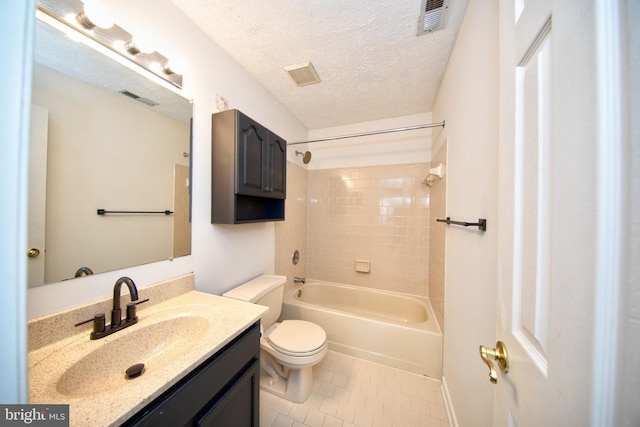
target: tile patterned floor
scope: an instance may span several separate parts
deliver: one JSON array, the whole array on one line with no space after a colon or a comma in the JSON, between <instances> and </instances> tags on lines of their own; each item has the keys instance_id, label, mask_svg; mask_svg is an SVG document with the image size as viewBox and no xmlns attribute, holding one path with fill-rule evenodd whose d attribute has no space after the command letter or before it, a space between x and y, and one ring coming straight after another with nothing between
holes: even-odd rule
<instances>
[{"instance_id":1,"label":"tile patterned floor","mask_svg":"<svg viewBox=\"0 0 640 427\"><path fill-rule=\"evenodd\" d=\"M338 353L329 351L321 363L314 368L314 390L306 402L299 404L293 403L261 390L260 415L260 427L267 427L450 427L448 420L439 382L425 377Z\"/></svg>"}]
</instances>

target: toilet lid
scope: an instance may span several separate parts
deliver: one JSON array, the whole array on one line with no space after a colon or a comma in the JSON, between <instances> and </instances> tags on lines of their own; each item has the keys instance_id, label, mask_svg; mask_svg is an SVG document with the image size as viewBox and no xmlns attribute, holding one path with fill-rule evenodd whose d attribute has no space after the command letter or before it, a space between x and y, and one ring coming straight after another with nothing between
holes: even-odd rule
<instances>
[{"instance_id":1,"label":"toilet lid","mask_svg":"<svg viewBox=\"0 0 640 427\"><path fill-rule=\"evenodd\" d=\"M321 327L311 322L299 320L285 320L269 334L268 339L271 345L278 350L285 353L296 354L300 354L312 352L322 347L326 341L326 333Z\"/></svg>"}]
</instances>

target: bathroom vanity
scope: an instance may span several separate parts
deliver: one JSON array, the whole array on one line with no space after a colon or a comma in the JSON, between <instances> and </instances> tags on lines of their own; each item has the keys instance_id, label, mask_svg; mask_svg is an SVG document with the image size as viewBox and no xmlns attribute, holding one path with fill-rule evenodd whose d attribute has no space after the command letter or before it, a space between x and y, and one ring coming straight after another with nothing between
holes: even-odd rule
<instances>
[{"instance_id":1,"label":"bathroom vanity","mask_svg":"<svg viewBox=\"0 0 640 427\"><path fill-rule=\"evenodd\" d=\"M140 299L150 299L140 306L137 324L99 339L90 339L91 325L73 326L81 321L111 308L111 300L105 300L29 321L29 402L35 404L70 404L70 426L160 426L205 426L216 425L259 426L259 324L266 307L234 300L193 290L193 275L189 274L139 290ZM141 375L128 379L129 368L145 364ZM128 301L128 295L122 295L123 303Z\"/></svg>"},{"instance_id":2,"label":"bathroom vanity","mask_svg":"<svg viewBox=\"0 0 640 427\"><path fill-rule=\"evenodd\" d=\"M125 426L145 426L154 427L162 425L171 426L259 426L259 323L256 323L188 375L149 405L122 425Z\"/></svg>"}]
</instances>

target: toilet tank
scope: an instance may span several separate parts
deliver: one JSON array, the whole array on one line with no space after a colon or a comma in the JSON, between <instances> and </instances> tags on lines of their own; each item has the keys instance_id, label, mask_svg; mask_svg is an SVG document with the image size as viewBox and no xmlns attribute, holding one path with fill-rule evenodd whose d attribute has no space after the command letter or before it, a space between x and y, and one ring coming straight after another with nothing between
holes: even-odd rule
<instances>
[{"instance_id":1,"label":"toilet tank","mask_svg":"<svg viewBox=\"0 0 640 427\"><path fill-rule=\"evenodd\" d=\"M281 313L283 300L284 286L287 280L285 276L267 275L262 275L238 286L223 294L224 297L240 300L269 307L269 311L264 314L261 318L262 325L265 329L272 325L279 317Z\"/></svg>"}]
</instances>

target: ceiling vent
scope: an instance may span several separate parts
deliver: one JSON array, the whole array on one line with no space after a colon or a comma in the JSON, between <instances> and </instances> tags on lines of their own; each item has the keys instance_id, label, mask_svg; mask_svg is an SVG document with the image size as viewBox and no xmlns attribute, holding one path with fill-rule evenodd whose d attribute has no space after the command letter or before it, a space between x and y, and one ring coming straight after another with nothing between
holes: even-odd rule
<instances>
[{"instance_id":1,"label":"ceiling vent","mask_svg":"<svg viewBox=\"0 0 640 427\"><path fill-rule=\"evenodd\" d=\"M140 96L125 89L121 89L119 93L131 98L148 106L153 107L159 105L158 103L146 98Z\"/></svg>"},{"instance_id":2,"label":"ceiling vent","mask_svg":"<svg viewBox=\"0 0 640 427\"><path fill-rule=\"evenodd\" d=\"M449 0L422 0L420 17L419 18L417 35L421 35L435 31L444 28L445 19L448 11Z\"/></svg>"},{"instance_id":3,"label":"ceiling vent","mask_svg":"<svg viewBox=\"0 0 640 427\"><path fill-rule=\"evenodd\" d=\"M319 83L320 79L318 75L311 62L307 62L305 63L296 65L284 68L295 82L298 86L302 86L312 84Z\"/></svg>"}]
</instances>

